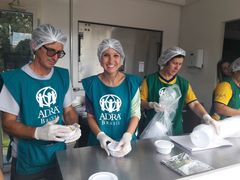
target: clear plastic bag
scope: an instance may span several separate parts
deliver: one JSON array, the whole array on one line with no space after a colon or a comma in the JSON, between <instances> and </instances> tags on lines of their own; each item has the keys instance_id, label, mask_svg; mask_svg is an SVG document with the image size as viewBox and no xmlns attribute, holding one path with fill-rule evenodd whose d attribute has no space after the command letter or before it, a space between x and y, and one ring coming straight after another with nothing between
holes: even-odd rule
<instances>
[{"instance_id":1,"label":"clear plastic bag","mask_svg":"<svg viewBox=\"0 0 240 180\"><path fill-rule=\"evenodd\" d=\"M185 153L180 153L180 154L173 156L169 159L165 159L160 162L165 165L172 170L184 176L189 175L190 175L206 171L213 170L214 168L209 165L198 160Z\"/></svg>"},{"instance_id":2,"label":"clear plastic bag","mask_svg":"<svg viewBox=\"0 0 240 180\"><path fill-rule=\"evenodd\" d=\"M172 135L172 120L174 119L178 105L178 102L181 97L181 93L180 89L178 85L174 84L174 85L164 88L160 89L159 92L159 105L165 110L162 112L157 112L144 130L142 134L140 135L140 139L155 138L160 138L168 135Z\"/></svg>"}]
</instances>

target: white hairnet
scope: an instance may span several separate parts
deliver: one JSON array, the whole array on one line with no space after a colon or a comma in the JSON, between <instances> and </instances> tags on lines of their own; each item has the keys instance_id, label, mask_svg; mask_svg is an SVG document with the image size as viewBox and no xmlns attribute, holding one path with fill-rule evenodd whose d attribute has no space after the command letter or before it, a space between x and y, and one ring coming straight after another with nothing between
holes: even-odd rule
<instances>
[{"instance_id":1,"label":"white hairnet","mask_svg":"<svg viewBox=\"0 0 240 180\"><path fill-rule=\"evenodd\" d=\"M173 58L179 55L181 55L185 57L186 55L186 54L185 50L182 49L178 47L171 47L173 48L169 48L164 51L158 60L158 63L160 66L165 64Z\"/></svg>"},{"instance_id":2,"label":"white hairnet","mask_svg":"<svg viewBox=\"0 0 240 180\"><path fill-rule=\"evenodd\" d=\"M99 44L97 54L100 61L101 59L102 53L109 48L111 48L117 51L120 55L122 59L122 61L125 57L125 53L124 55L123 49L121 44L118 40L114 39L105 39Z\"/></svg>"},{"instance_id":3,"label":"white hairnet","mask_svg":"<svg viewBox=\"0 0 240 180\"><path fill-rule=\"evenodd\" d=\"M67 37L60 29L56 28L49 24L45 24L38 26L33 32L32 34L31 47L34 52L44 45L49 43L58 42L63 44L64 45L66 43L67 39Z\"/></svg>"},{"instance_id":4,"label":"white hairnet","mask_svg":"<svg viewBox=\"0 0 240 180\"><path fill-rule=\"evenodd\" d=\"M231 65L232 72L235 72L240 70L240 57L236 59L236 61L235 59Z\"/></svg>"}]
</instances>

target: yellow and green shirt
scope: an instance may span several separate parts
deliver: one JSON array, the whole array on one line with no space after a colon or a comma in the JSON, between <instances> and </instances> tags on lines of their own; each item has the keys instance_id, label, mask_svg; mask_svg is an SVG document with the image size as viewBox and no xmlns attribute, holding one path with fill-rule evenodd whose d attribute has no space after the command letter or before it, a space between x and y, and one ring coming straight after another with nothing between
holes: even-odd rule
<instances>
[{"instance_id":1,"label":"yellow and green shirt","mask_svg":"<svg viewBox=\"0 0 240 180\"><path fill-rule=\"evenodd\" d=\"M213 102L215 102L223 104L228 106L229 107L236 109L240 109L240 88L236 85L232 79L228 79L222 82L217 85L214 91ZM226 118L226 116L220 116L220 119L222 119ZM212 111L213 109L214 105L212 105Z\"/></svg>"},{"instance_id":2,"label":"yellow and green shirt","mask_svg":"<svg viewBox=\"0 0 240 180\"><path fill-rule=\"evenodd\" d=\"M173 125L172 129L173 131L173 135L178 135L183 133L182 118L182 112L184 105L192 102L196 100L197 100L195 93L193 91L191 86L187 80L178 75L169 81L167 81L160 77L158 72L157 72L147 76L144 80L140 89L141 99L150 102L158 102L159 100L159 90L164 87L168 87L176 83L179 87L182 95L178 103L178 108L176 112L175 118L174 118L172 123ZM155 111L152 109L148 109L150 110L145 110L145 120L143 117L139 123L139 128L140 134L147 125L153 117L155 115Z\"/></svg>"}]
</instances>

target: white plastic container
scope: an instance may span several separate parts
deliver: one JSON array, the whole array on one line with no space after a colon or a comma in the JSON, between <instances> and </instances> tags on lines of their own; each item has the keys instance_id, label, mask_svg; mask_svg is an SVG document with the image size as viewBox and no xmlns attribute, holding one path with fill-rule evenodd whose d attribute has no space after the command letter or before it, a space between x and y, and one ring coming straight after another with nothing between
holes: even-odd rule
<instances>
[{"instance_id":1,"label":"white plastic container","mask_svg":"<svg viewBox=\"0 0 240 180\"><path fill-rule=\"evenodd\" d=\"M219 136L223 138L232 137L240 137L240 116L234 116L232 117L226 118L218 122L219 126L219 130L220 130Z\"/></svg>"},{"instance_id":2,"label":"white plastic container","mask_svg":"<svg viewBox=\"0 0 240 180\"><path fill-rule=\"evenodd\" d=\"M216 135L214 128L212 125L201 124L196 127L195 127L190 135L191 142L197 147L201 148L206 147L214 140L214 138Z\"/></svg>"},{"instance_id":3,"label":"white plastic container","mask_svg":"<svg viewBox=\"0 0 240 180\"><path fill-rule=\"evenodd\" d=\"M174 146L175 145L171 142L166 140L158 140L154 142L154 144L158 153L164 154L168 154L172 152L171 151Z\"/></svg>"},{"instance_id":4,"label":"white plastic container","mask_svg":"<svg viewBox=\"0 0 240 180\"><path fill-rule=\"evenodd\" d=\"M121 148L116 148L118 144L118 142L115 143L109 143L107 146L109 151L111 155L111 156L116 157L122 157L125 155L121 153Z\"/></svg>"}]
</instances>

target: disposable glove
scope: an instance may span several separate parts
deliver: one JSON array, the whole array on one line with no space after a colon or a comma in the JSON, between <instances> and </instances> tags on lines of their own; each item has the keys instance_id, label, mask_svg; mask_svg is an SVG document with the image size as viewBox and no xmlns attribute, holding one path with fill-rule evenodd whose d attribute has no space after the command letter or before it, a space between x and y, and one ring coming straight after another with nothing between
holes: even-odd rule
<instances>
[{"instance_id":1,"label":"disposable glove","mask_svg":"<svg viewBox=\"0 0 240 180\"><path fill-rule=\"evenodd\" d=\"M67 127L71 129L72 132L70 133L68 137L65 138L65 143L69 143L73 142L77 140L81 137L81 133L80 126L78 123L74 123L73 125L68 125Z\"/></svg>"},{"instance_id":2,"label":"disposable glove","mask_svg":"<svg viewBox=\"0 0 240 180\"><path fill-rule=\"evenodd\" d=\"M149 104L148 104L150 108L154 109L156 112L163 112L164 110L164 108L156 102L149 102Z\"/></svg>"},{"instance_id":3,"label":"disposable glove","mask_svg":"<svg viewBox=\"0 0 240 180\"><path fill-rule=\"evenodd\" d=\"M131 150L132 148L131 149L131 144L132 134L128 132L124 133L116 148L117 149L121 149L119 153L123 156L127 155Z\"/></svg>"},{"instance_id":4,"label":"disposable glove","mask_svg":"<svg viewBox=\"0 0 240 180\"><path fill-rule=\"evenodd\" d=\"M58 122L59 118L58 116L56 119L48 123L41 127L37 127L35 130L34 134L34 138L38 140L53 141L61 142L65 141L65 138L69 136L69 135L72 131L69 127L62 125L55 124Z\"/></svg>"},{"instance_id":5,"label":"disposable glove","mask_svg":"<svg viewBox=\"0 0 240 180\"><path fill-rule=\"evenodd\" d=\"M217 121L212 118L209 114L205 114L204 116L203 114L203 119L205 123L213 126L215 130L217 135L219 135L220 131L220 127Z\"/></svg>"},{"instance_id":6,"label":"disposable glove","mask_svg":"<svg viewBox=\"0 0 240 180\"><path fill-rule=\"evenodd\" d=\"M105 132L100 131L102 132L100 132L97 134L97 138L99 141L102 149L103 148L105 150L108 156L110 155L110 153L107 146L108 143L116 143L116 141L115 141L104 133Z\"/></svg>"}]
</instances>

